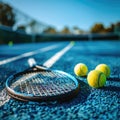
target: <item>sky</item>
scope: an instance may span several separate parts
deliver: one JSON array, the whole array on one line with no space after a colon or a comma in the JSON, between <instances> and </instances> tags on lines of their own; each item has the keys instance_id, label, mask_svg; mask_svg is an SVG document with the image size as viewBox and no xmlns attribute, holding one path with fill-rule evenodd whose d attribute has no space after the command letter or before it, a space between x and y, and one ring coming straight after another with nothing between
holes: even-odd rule
<instances>
[{"instance_id":1,"label":"sky","mask_svg":"<svg viewBox=\"0 0 120 120\"><path fill-rule=\"evenodd\" d=\"M120 0L1 0L6 2L23 12L37 20L42 22L46 24L54 26L57 29L61 29L65 26L67 26L70 28L71 28L75 26L79 28L84 30L88 30L96 23L102 23L107 27L111 24L120 21Z\"/></svg>"}]
</instances>

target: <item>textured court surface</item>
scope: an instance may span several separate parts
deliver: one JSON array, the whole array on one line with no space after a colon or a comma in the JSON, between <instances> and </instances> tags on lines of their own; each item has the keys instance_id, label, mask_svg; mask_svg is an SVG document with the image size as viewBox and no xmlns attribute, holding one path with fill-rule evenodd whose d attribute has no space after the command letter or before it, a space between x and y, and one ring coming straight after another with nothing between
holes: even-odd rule
<instances>
[{"instance_id":1,"label":"textured court surface","mask_svg":"<svg viewBox=\"0 0 120 120\"><path fill-rule=\"evenodd\" d=\"M56 47L47 51L41 52L37 54L19 59L2 65L0 65L0 120L27 120L31 119L40 120L46 120L50 119L55 120L55 119L60 120L73 120L77 119L82 120L82 119L99 120L116 120L120 119L120 42L116 41L108 41L104 42L99 41L97 42L93 41L85 42L81 42L77 41L79 42L75 42L74 46L61 57L51 68L56 69L62 70L71 74L74 76L73 69L78 62L82 62L86 64L90 70L94 69L97 65L101 63L105 63L109 65L111 69L111 75L107 82L105 87L100 89L94 89L88 86L86 79L86 77L82 78L78 77L81 89L80 90L78 96L71 100L63 103L59 103L55 101L47 103L43 102L42 103L34 102L23 102L17 101L11 98L6 94L5 85L6 78L10 75L23 70L29 67L27 62L28 58L32 57L38 62L36 63L42 64L52 56L65 47L70 43L68 42L62 42L54 43L56 42L45 43L17 45L11 46L13 47L7 46L0 46L0 61L20 55L24 53L51 46L55 45Z\"/></svg>"}]
</instances>

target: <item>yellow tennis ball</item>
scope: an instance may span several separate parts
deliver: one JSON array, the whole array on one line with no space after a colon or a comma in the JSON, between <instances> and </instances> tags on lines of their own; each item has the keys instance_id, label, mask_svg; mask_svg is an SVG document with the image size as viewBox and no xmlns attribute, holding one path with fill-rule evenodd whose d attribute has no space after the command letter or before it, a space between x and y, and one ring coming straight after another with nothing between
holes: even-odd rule
<instances>
[{"instance_id":1,"label":"yellow tennis ball","mask_svg":"<svg viewBox=\"0 0 120 120\"><path fill-rule=\"evenodd\" d=\"M89 72L87 78L88 83L91 87L95 88L99 88L104 86L106 82L106 77L104 73L100 71L97 70L93 70Z\"/></svg>"},{"instance_id":2,"label":"yellow tennis ball","mask_svg":"<svg viewBox=\"0 0 120 120\"><path fill-rule=\"evenodd\" d=\"M95 69L100 71L104 73L108 79L110 75L110 67L108 65L104 64L99 64L98 67L97 65Z\"/></svg>"},{"instance_id":3,"label":"yellow tennis ball","mask_svg":"<svg viewBox=\"0 0 120 120\"><path fill-rule=\"evenodd\" d=\"M88 71L88 67L84 64L82 63L78 63L74 68L74 73L78 76L86 76Z\"/></svg>"}]
</instances>

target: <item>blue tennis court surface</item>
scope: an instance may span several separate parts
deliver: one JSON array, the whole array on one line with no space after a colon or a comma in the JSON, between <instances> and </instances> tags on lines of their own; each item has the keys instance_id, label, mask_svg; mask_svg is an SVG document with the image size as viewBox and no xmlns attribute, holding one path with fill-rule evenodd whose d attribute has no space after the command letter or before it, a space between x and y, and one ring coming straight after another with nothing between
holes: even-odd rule
<instances>
[{"instance_id":1,"label":"blue tennis court surface","mask_svg":"<svg viewBox=\"0 0 120 120\"><path fill-rule=\"evenodd\" d=\"M64 71L76 77L73 70L75 65L80 62L84 63L89 67L89 71L94 69L98 64L103 63L108 64L111 69L111 76L107 81L106 86L100 89L95 89L90 87L87 83L86 77L77 77L79 81L80 85L80 90L78 96L68 101L64 102L59 102L55 101L51 102L21 102L11 98L7 95L5 87L5 82L9 75L14 74L23 70L29 67L27 60L31 57L35 59L38 64L43 64L49 59L57 53L66 47L70 42L57 42L59 43L54 42L40 43L35 44L13 45L12 47L8 46L1 46L0 49L0 106L0 119L3 120L34 120L73 120L82 120L86 119L95 120L116 120L120 119L120 41L86 41L82 42L77 40L71 49L70 49L62 56L52 65L51 69L56 69ZM42 48L47 48L43 51L38 51L34 54L27 54L27 56L22 57L18 57L25 53L34 52L39 49L44 49ZM14 60L10 58L16 58L17 55L17 59Z\"/></svg>"}]
</instances>

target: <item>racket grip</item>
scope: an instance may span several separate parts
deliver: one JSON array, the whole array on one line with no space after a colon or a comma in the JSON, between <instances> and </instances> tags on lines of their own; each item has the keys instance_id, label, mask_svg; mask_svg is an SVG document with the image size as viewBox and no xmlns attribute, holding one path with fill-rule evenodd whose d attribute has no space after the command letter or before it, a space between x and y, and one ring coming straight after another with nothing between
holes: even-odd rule
<instances>
[{"instance_id":1,"label":"racket grip","mask_svg":"<svg viewBox=\"0 0 120 120\"><path fill-rule=\"evenodd\" d=\"M43 71L46 70L48 70L48 68L45 68L47 67L37 65L37 64L34 58L29 58L28 61L29 66L33 69L36 70L36 68Z\"/></svg>"},{"instance_id":2,"label":"racket grip","mask_svg":"<svg viewBox=\"0 0 120 120\"><path fill-rule=\"evenodd\" d=\"M28 61L29 66L32 67L36 66L36 62L33 58L29 58Z\"/></svg>"}]
</instances>

